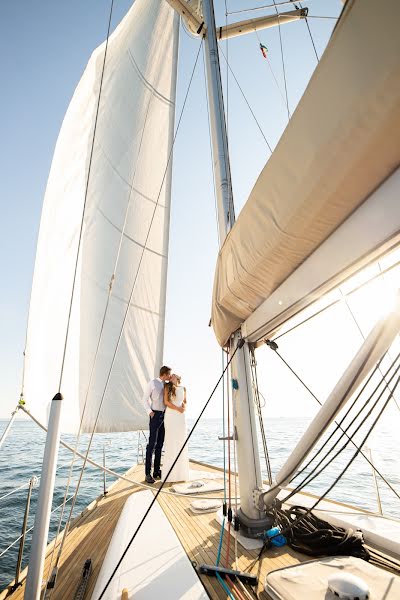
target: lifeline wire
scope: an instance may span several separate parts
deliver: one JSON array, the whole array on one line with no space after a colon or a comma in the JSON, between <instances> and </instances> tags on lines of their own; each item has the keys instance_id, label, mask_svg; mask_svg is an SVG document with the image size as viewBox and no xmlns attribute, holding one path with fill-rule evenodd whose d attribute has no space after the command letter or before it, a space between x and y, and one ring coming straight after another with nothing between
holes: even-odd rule
<instances>
[{"instance_id":1,"label":"lifeline wire","mask_svg":"<svg viewBox=\"0 0 400 600\"><path fill-rule=\"evenodd\" d=\"M114 477L120 480L126 481L141 488L154 490L154 487L132 479L99 464L88 457L87 462L101 471ZM45 431L48 429L41 423L27 410L23 409L26 413L39 427ZM176 496L181 496L187 498L187 494L183 494L176 492L172 492L163 489L162 493L167 495ZM200 494L196 494L196 498L199 498L213 500L219 500L222 498L215 496L204 496ZM72 452L74 452L74 448L62 440L59 443ZM75 453L83 460L85 459L85 455L78 452Z\"/></svg>"}]
</instances>

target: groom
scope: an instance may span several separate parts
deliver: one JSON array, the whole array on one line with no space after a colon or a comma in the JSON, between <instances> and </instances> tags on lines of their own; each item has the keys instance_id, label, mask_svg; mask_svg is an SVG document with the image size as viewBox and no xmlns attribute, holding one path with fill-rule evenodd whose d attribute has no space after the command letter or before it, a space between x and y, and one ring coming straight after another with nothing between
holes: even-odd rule
<instances>
[{"instance_id":1,"label":"groom","mask_svg":"<svg viewBox=\"0 0 400 600\"><path fill-rule=\"evenodd\" d=\"M162 366L160 370L159 377L154 379L149 382L144 393L143 401L146 411L150 417L149 422L149 427L150 433L148 443L146 448L145 477L146 482L150 484L154 483L156 479L161 479L161 472L160 468L162 445L163 447L165 433L164 426L164 415L165 407L163 399L164 393L164 382L169 380L171 373L171 369L166 366ZM153 453L155 454L153 476L151 474L152 457Z\"/></svg>"}]
</instances>

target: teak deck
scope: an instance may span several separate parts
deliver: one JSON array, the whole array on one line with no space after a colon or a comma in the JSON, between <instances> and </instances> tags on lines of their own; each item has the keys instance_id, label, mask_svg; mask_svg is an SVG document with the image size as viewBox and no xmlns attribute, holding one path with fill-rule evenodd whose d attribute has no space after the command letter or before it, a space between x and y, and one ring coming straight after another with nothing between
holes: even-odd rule
<instances>
[{"instance_id":1,"label":"teak deck","mask_svg":"<svg viewBox=\"0 0 400 600\"><path fill-rule=\"evenodd\" d=\"M60 567L56 587L52 595L52 600L68 600L73 598L79 582L85 560L90 557L92 561L93 570L85 596L85 600L91 597L101 565L118 519L127 497L143 488L125 481L119 480L110 487L106 496L101 496L74 520L67 537L60 562ZM182 544L190 560L200 565L204 563L211 564L216 563L220 535L220 526L214 513L195 515L188 509L194 497L184 497L160 494L159 502ZM269 550L251 572L258 575L258 591L260 599L266 600L270 597L263 591L265 575L272 570L297 563L308 558L286 547ZM229 567L246 571L257 556L257 551L247 551L238 543L238 566L235 565L233 538L230 545ZM200 578L211 599L227 599L227 594L215 578L201 575ZM0 593L0 599L22 600L24 594L26 570L21 573L22 585L11 594L8 589ZM144 481L143 464L130 469L125 475L138 481ZM47 577L54 541L47 548L45 567L45 575ZM221 470L197 463L191 462L191 469L219 471ZM227 542L225 534L222 547L221 564L226 565Z\"/></svg>"}]
</instances>

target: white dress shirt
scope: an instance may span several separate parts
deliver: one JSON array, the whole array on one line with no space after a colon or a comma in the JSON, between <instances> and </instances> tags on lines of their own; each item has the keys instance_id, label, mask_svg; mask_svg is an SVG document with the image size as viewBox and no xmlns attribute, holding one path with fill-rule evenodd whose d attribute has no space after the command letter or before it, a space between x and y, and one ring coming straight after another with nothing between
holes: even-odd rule
<instances>
[{"instance_id":1,"label":"white dress shirt","mask_svg":"<svg viewBox=\"0 0 400 600\"><path fill-rule=\"evenodd\" d=\"M148 383L145 389L143 397L143 402L145 409L148 414L153 411L164 411L165 407L163 399L164 393L164 382L159 378L155 378Z\"/></svg>"}]
</instances>

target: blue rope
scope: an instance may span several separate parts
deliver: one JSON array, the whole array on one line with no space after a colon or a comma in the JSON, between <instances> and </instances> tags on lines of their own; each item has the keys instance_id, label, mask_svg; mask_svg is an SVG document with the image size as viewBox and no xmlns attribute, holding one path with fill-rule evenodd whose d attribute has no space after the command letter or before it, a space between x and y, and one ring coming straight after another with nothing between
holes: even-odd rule
<instances>
[{"instance_id":1,"label":"blue rope","mask_svg":"<svg viewBox=\"0 0 400 600\"><path fill-rule=\"evenodd\" d=\"M222 548L222 544L224 531L225 517L224 517L222 522L220 538L218 550L217 557L216 565L218 566L220 561L220 557Z\"/></svg>"},{"instance_id":2,"label":"blue rope","mask_svg":"<svg viewBox=\"0 0 400 600\"><path fill-rule=\"evenodd\" d=\"M216 573L216 575L217 579L227 594L232 600L236 600L227 586L219 574L220 573Z\"/></svg>"},{"instance_id":3,"label":"blue rope","mask_svg":"<svg viewBox=\"0 0 400 600\"><path fill-rule=\"evenodd\" d=\"M224 516L221 528L221 532L218 550L216 565L218 566L219 565L222 547L223 536L224 532L225 518ZM216 574L217 579L225 591L231 599L236 600L227 586L217 571Z\"/></svg>"}]
</instances>

